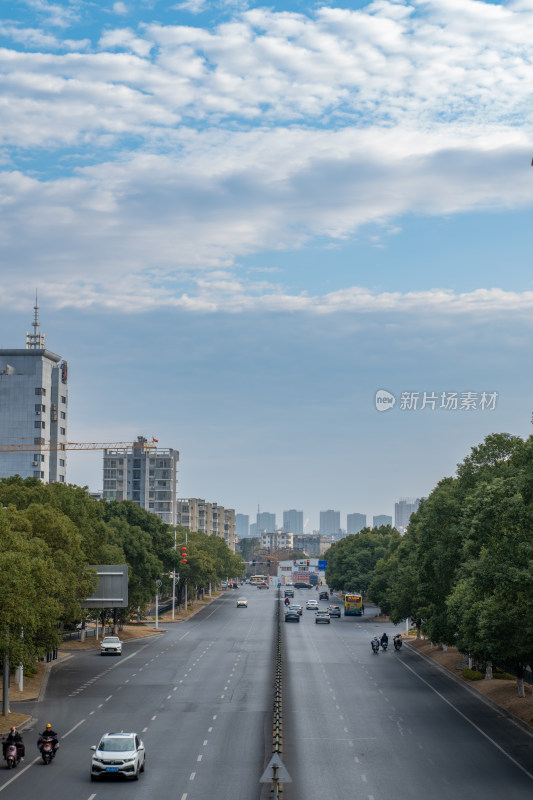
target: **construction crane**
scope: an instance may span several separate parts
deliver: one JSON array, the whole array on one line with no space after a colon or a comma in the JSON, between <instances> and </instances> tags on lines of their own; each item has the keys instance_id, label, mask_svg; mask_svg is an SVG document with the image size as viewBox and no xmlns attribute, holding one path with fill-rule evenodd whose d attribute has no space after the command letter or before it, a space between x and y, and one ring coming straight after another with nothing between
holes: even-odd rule
<instances>
[{"instance_id":1,"label":"construction crane","mask_svg":"<svg viewBox=\"0 0 533 800\"><path fill-rule=\"evenodd\" d=\"M4 444L0 443L0 452L47 451L86 450L120 449L133 448L138 448L141 450L152 449L156 449L156 444L153 442L143 442L141 443L137 442L77 442L53 442L31 443Z\"/></svg>"}]
</instances>

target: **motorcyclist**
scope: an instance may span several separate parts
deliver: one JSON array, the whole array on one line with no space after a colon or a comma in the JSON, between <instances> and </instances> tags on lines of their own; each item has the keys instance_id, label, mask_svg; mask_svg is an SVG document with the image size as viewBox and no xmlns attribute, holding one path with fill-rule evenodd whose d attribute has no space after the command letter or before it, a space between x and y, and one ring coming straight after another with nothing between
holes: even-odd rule
<instances>
[{"instance_id":1,"label":"motorcyclist","mask_svg":"<svg viewBox=\"0 0 533 800\"><path fill-rule=\"evenodd\" d=\"M374 636L371 641L371 646L373 650L375 650L379 649L379 644L380 644L379 640L377 636Z\"/></svg>"},{"instance_id":2,"label":"motorcyclist","mask_svg":"<svg viewBox=\"0 0 533 800\"><path fill-rule=\"evenodd\" d=\"M286 606L290 605L290 601L289 597L286 597L284 601L284 602Z\"/></svg>"},{"instance_id":3,"label":"motorcyclist","mask_svg":"<svg viewBox=\"0 0 533 800\"><path fill-rule=\"evenodd\" d=\"M39 737L37 744L40 750L45 739L52 739L53 755L55 756L57 750L59 745L58 740L58 735L53 729L50 723L47 723L43 732Z\"/></svg>"},{"instance_id":4,"label":"motorcyclist","mask_svg":"<svg viewBox=\"0 0 533 800\"><path fill-rule=\"evenodd\" d=\"M393 643L395 648L397 649L402 646L403 639L401 633L397 633L393 638Z\"/></svg>"},{"instance_id":5,"label":"motorcyclist","mask_svg":"<svg viewBox=\"0 0 533 800\"><path fill-rule=\"evenodd\" d=\"M385 645L388 645L388 636L386 632L384 632L381 637L381 640L380 640L382 647L385 643Z\"/></svg>"},{"instance_id":6,"label":"motorcyclist","mask_svg":"<svg viewBox=\"0 0 533 800\"><path fill-rule=\"evenodd\" d=\"M15 726L12 726L9 733L2 743L3 745L3 753L4 759L6 756L6 751L8 746L14 744L16 745L19 757L24 759L25 751L25 747L23 741L22 735L20 734Z\"/></svg>"}]
</instances>

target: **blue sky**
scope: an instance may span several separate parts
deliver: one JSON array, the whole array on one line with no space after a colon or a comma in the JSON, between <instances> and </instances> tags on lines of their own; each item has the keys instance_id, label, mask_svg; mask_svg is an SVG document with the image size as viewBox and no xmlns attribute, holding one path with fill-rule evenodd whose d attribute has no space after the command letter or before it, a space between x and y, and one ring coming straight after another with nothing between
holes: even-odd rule
<instances>
[{"instance_id":1,"label":"blue sky","mask_svg":"<svg viewBox=\"0 0 533 800\"><path fill-rule=\"evenodd\" d=\"M424 495L491 431L530 434L532 271L531 267L533 2L489 3L466 0L315 4L300 2L263 5L240 2L11 2L3 1L0 28L0 345L21 347L32 317L33 291L37 286L47 346L70 361L70 440L122 442L143 433L181 451L180 496L203 496L245 513L302 508L310 530L317 526L319 509L334 508L346 513L392 514L395 499ZM401 392L434 393L475 393L476 409L401 409ZM75 452L69 458L69 481L101 487L101 455ZM376 411L375 392L381 388L396 395L396 406L384 414ZM494 410L478 408L482 392L498 394Z\"/></svg>"}]
</instances>

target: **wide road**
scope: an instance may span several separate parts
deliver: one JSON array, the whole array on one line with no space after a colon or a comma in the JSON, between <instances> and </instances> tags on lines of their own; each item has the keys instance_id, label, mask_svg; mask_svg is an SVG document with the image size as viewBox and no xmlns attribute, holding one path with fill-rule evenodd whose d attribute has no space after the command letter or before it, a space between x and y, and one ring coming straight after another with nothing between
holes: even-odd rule
<instances>
[{"instance_id":1,"label":"wide road","mask_svg":"<svg viewBox=\"0 0 533 800\"><path fill-rule=\"evenodd\" d=\"M258 779L265 764L265 742L271 732L265 725L270 716L271 701L275 590L262 591L250 586L226 593L186 623L168 625L167 634L124 645L122 657L101 657L97 652L81 651L52 670L44 702L17 704L16 710L24 710L39 719L32 731L23 733L27 749L26 760L14 771L0 768L0 800L15 798L46 800L116 800L133 797L144 800L205 800L216 797L226 800L249 800L259 795ZM138 731L145 744L147 756L146 770L135 783L110 779L92 783L89 774L91 748L105 731ZM45 766L37 758L36 735L49 721L60 734L61 747L53 764ZM249 597L248 609L236 609L236 598L242 595Z\"/></svg>"},{"instance_id":2,"label":"wide road","mask_svg":"<svg viewBox=\"0 0 533 800\"><path fill-rule=\"evenodd\" d=\"M403 800L457 800L529 800L533 795L533 737L405 646L398 654L392 649L374 656L369 643L375 632L393 634L401 629L373 622L368 609L366 617L333 619L329 625L315 625L314 612L304 610L300 624L284 623L288 679L285 694L285 761L294 783L285 785L284 800L319 800L345 798L357 800L389 800L394 797ZM299 589L294 600L302 604L317 593Z\"/></svg>"}]
</instances>

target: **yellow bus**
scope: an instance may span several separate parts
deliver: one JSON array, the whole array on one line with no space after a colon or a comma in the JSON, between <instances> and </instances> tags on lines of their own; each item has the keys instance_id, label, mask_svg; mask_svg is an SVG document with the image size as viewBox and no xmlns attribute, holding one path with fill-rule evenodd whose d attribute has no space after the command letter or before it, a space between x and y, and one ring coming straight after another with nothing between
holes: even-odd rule
<instances>
[{"instance_id":1,"label":"yellow bus","mask_svg":"<svg viewBox=\"0 0 533 800\"><path fill-rule=\"evenodd\" d=\"M362 595L358 594L346 594L344 598L344 615L354 615L358 616L362 615L363 611L363 600Z\"/></svg>"},{"instance_id":2,"label":"yellow bus","mask_svg":"<svg viewBox=\"0 0 533 800\"><path fill-rule=\"evenodd\" d=\"M269 579L267 575L253 575L250 579L250 584L255 585L259 583L264 583L268 584Z\"/></svg>"}]
</instances>

